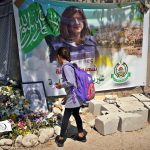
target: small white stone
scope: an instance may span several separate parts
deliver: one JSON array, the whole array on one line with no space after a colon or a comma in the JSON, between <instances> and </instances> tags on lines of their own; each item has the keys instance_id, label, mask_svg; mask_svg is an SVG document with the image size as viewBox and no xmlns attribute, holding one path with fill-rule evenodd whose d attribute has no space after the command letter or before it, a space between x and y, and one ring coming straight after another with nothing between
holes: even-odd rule
<instances>
[{"instance_id":1,"label":"small white stone","mask_svg":"<svg viewBox=\"0 0 150 150\"><path fill-rule=\"evenodd\" d=\"M1 146L2 150L11 150L12 147L10 146Z\"/></svg>"},{"instance_id":2,"label":"small white stone","mask_svg":"<svg viewBox=\"0 0 150 150\"><path fill-rule=\"evenodd\" d=\"M22 143L23 136L21 135L17 136L17 137L15 141L15 142L20 143Z\"/></svg>"},{"instance_id":3,"label":"small white stone","mask_svg":"<svg viewBox=\"0 0 150 150\"><path fill-rule=\"evenodd\" d=\"M0 146L4 146L5 144L3 139L1 139L0 142Z\"/></svg>"},{"instance_id":4,"label":"small white stone","mask_svg":"<svg viewBox=\"0 0 150 150\"><path fill-rule=\"evenodd\" d=\"M94 128L95 124L95 119L92 120L88 122L88 123L91 128Z\"/></svg>"},{"instance_id":5,"label":"small white stone","mask_svg":"<svg viewBox=\"0 0 150 150\"><path fill-rule=\"evenodd\" d=\"M61 102L59 101L57 101L53 104L56 105L61 105Z\"/></svg>"},{"instance_id":6,"label":"small white stone","mask_svg":"<svg viewBox=\"0 0 150 150\"><path fill-rule=\"evenodd\" d=\"M56 135L60 135L60 133L61 127L59 126L55 126L54 129Z\"/></svg>"},{"instance_id":7,"label":"small white stone","mask_svg":"<svg viewBox=\"0 0 150 150\"><path fill-rule=\"evenodd\" d=\"M9 146L13 144L13 141L10 139L1 139L0 142L0 146L9 145Z\"/></svg>"},{"instance_id":8,"label":"small white stone","mask_svg":"<svg viewBox=\"0 0 150 150\"><path fill-rule=\"evenodd\" d=\"M50 112L47 116L48 120L50 118L55 114L52 112Z\"/></svg>"},{"instance_id":9,"label":"small white stone","mask_svg":"<svg viewBox=\"0 0 150 150\"><path fill-rule=\"evenodd\" d=\"M24 136L20 135L16 138L15 143L15 147L20 147L22 145L22 141L23 137Z\"/></svg>"},{"instance_id":10,"label":"small white stone","mask_svg":"<svg viewBox=\"0 0 150 150\"><path fill-rule=\"evenodd\" d=\"M49 139L50 138L46 135L43 134L39 136L39 142L42 144L46 143Z\"/></svg>"},{"instance_id":11,"label":"small white stone","mask_svg":"<svg viewBox=\"0 0 150 150\"><path fill-rule=\"evenodd\" d=\"M61 114L61 110L59 108L55 107L53 109L53 113L56 114Z\"/></svg>"},{"instance_id":12,"label":"small white stone","mask_svg":"<svg viewBox=\"0 0 150 150\"><path fill-rule=\"evenodd\" d=\"M69 120L71 122L73 122L75 120L73 116L71 116Z\"/></svg>"},{"instance_id":13,"label":"small white stone","mask_svg":"<svg viewBox=\"0 0 150 150\"><path fill-rule=\"evenodd\" d=\"M38 137L36 135L32 134L28 134L24 136L22 140L22 145L26 147L28 147L37 146L38 144Z\"/></svg>"},{"instance_id":14,"label":"small white stone","mask_svg":"<svg viewBox=\"0 0 150 150\"><path fill-rule=\"evenodd\" d=\"M54 128L46 128L44 129L40 129L39 132L40 135L45 135L49 138L53 137L54 135Z\"/></svg>"}]
</instances>

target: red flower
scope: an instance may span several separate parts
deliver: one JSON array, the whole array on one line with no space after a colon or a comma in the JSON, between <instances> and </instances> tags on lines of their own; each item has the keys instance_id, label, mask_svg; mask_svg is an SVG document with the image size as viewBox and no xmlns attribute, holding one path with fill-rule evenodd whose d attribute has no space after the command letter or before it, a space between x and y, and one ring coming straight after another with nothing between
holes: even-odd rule
<instances>
[{"instance_id":1,"label":"red flower","mask_svg":"<svg viewBox=\"0 0 150 150\"><path fill-rule=\"evenodd\" d=\"M24 123L21 119L18 123L18 127L22 129L23 129Z\"/></svg>"}]
</instances>

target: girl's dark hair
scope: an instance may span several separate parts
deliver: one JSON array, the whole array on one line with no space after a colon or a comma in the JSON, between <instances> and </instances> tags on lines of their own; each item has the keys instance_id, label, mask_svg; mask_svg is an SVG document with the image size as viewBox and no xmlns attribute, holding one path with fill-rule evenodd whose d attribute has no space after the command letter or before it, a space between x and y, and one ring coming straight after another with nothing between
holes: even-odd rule
<instances>
[{"instance_id":1,"label":"girl's dark hair","mask_svg":"<svg viewBox=\"0 0 150 150\"><path fill-rule=\"evenodd\" d=\"M70 6L68 7L64 10L64 11L61 16L60 27L60 33L62 37L66 40L68 40L70 37L69 30L68 32L68 27L69 27L67 23L65 23L64 19L65 19L69 18L67 19L74 17L72 16L78 12L79 14L80 12L81 18L82 16L84 26L82 31L81 32L81 38L85 39L84 38L85 36L89 34L89 30L87 22L86 17L82 9L78 7L74 6Z\"/></svg>"},{"instance_id":2,"label":"girl's dark hair","mask_svg":"<svg viewBox=\"0 0 150 150\"><path fill-rule=\"evenodd\" d=\"M64 60L65 59L70 62L71 61L71 57L69 49L66 47L60 47L59 49L58 47L57 54L57 55L61 56Z\"/></svg>"}]
</instances>

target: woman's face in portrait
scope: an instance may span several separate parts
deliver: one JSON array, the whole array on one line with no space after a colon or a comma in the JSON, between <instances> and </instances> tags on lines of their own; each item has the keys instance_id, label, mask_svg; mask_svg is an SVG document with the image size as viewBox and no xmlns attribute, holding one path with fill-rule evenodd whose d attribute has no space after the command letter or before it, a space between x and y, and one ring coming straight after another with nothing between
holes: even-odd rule
<instances>
[{"instance_id":1,"label":"woman's face in portrait","mask_svg":"<svg viewBox=\"0 0 150 150\"><path fill-rule=\"evenodd\" d=\"M81 33L81 32L83 29L84 25L83 21L84 21L82 18L82 17L78 11L77 13L76 13L72 16L73 17L69 19L69 26L68 30L72 33L78 34L76 33Z\"/></svg>"}]
</instances>

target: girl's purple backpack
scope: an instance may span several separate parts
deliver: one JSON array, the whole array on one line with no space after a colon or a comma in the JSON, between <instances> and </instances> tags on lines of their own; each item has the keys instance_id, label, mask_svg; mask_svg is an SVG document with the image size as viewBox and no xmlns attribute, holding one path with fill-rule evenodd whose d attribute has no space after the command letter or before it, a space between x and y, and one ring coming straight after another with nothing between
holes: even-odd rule
<instances>
[{"instance_id":1,"label":"girl's purple backpack","mask_svg":"<svg viewBox=\"0 0 150 150\"><path fill-rule=\"evenodd\" d=\"M68 65L72 67L73 68L74 68L76 80L77 88L76 88L72 91L76 91L75 92L77 95L84 103L94 98L95 94L95 89L93 81L92 76L85 71L79 68L76 64L69 63L65 64ZM63 71L62 72L64 75Z\"/></svg>"}]
</instances>

